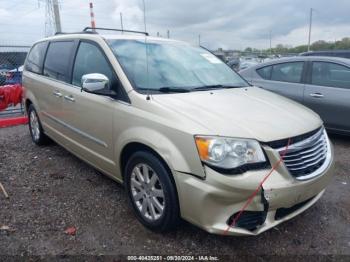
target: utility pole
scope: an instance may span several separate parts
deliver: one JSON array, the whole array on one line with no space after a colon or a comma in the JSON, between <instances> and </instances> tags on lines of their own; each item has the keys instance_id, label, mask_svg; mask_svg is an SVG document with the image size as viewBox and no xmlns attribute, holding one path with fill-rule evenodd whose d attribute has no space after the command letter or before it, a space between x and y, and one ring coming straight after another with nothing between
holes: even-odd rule
<instances>
[{"instance_id":1,"label":"utility pole","mask_svg":"<svg viewBox=\"0 0 350 262\"><path fill-rule=\"evenodd\" d=\"M120 20L121 26L121 30L123 30L123 21L122 14L120 11Z\"/></svg>"},{"instance_id":2,"label":"utility pole","mask_svg":"<svg viewBox=\"0 0 350 262\"><path fill-rule=\"evenodd\" d=\"M200 47L201 45L201 35L199 33L198 38L198 43Z\"/></svg>"},{"instance_id":3,"label":"utility pole","mask_svg":"<svg viewBox=\"0 0 350 262\"><path fill-rule=\"evenodd\" d=\"M62 32L61 25L60 15L59 10L58 0L53 0L53 11L54 15L55 27L56 32Z\"/></svg>"},{"instance_id":4,"label":"utility pole","mask_svg":"<svg viewBox=\"0 0 350 262\"><path fill-rule=\"evenodd\" d=\"M272 56L272 30L269 31L269 37L270 49L270 53Z\"/></svg>"},{"instance_id":5,"label":"utility pole","mask_svg":"<svg viewBox=\"0 0 350 262\"><path fill-rule=\"evenodd\" d=\"M146 13L145 0L143 0L143 6L144 20L144 31L147 32L146 23Z\"/></svg>"},{"instance_id":6,"label":"utility pole","mask_svg":"<svg viewBox=\"0 0 350 262\"><path fill-rule=\"evenodd\" d=\"M170 36L170 32L171 31L167 30L167 37L169 40Z\"/></svg>"},{"instance_id":7,"label":"utility pole","mask_svg":"<svg viewBox=\"0 0 350 262\"><path fill-rule=\"evenodd\" d=\"M308 43L308 53L310 50L311 36L312 24L312 20L313 10L314 12L313 8L310 8L310 13L309 28Z\"/></svg>"}]
</instances>

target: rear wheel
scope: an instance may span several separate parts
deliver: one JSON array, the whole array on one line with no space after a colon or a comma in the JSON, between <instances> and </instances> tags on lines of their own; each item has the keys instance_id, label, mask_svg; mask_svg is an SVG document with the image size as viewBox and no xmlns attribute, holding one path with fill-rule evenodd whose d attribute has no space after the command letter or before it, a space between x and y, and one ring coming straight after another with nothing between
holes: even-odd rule
<instances>
[{"instance_id":1,"label":"rear wheel","mask_svg":"<svg viewBox=\"0 0 350 262\"><path fill-rule=\"evenodd\" d=\"M163 163L155 156L151 153L146 151L140 151L131 156L126 166L125 173L125 180L129 198L132 206L139 221L148 228L155 231L166 231L176 227L179 221L179 205L175 186L167 169Z\"/></svg>"},{"instance_id":2,"label":"rear wheel","mask_svg":"<svg viewBox=\"0 0 350 262\"><path fill-rule=\"evenodd\" d=\"M33 142L38 145L42 145L47 144L48 140L49 141L48 137L44 134L42 126L37 113L33 105L31 104L28 109L29 127L30 132L31 136Z\"/></svg>"}]
</instances>

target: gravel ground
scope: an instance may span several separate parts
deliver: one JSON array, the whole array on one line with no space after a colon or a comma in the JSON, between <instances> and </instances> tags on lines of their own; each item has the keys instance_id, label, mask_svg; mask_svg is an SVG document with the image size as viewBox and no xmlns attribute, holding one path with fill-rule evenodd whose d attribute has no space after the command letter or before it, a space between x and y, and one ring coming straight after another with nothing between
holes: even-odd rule
<instances>
[{"instance_id":1,"label":"gravel ground","mask_svg":"<svg viewBox=\"0 0 350 262\"><path fill-rule=\"evenodd\" d=\"M11 197L7 199L0 193L0 228L0 255L134 255L153 255L157 254L188 255L244 255L248 254L267 255L335 255L340 254L350 258L350 177L348 172L350 168L350 138L338 136L330 136L335 147L336 161L335 177L321 200L303 214L256 237L226 237L209 234L184 221L176 231L165 234L157 234L149 231L138 223L127 203L126 194L122 186L101 174L56 144L43 147L36 146L32 143L26 125L0 129L0 180ZM68 235L63 231L72 226L78 228L75 236Z\"/></svg>"}]
</instances>

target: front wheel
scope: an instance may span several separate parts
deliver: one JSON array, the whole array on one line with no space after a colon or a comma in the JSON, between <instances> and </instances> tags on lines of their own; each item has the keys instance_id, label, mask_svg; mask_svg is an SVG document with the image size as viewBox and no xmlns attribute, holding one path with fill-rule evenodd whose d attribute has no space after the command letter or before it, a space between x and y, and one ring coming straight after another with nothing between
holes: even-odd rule
<instances>
[{"instance_id":1,"label":"front wheel","mask_svg":"<svg viewBox=\"0 0 350 262\"><path fill-rule=\"evenodd\" d=\"M133 154L126 165L125 174L125 181L129 199L139 221L148 228L154 231L167 231L176 227L180 219L179 216L179 207L176 189L170 174L165 166L156 156L149 152L145 151L141 151Z\"/></svg>"}]
</instances>

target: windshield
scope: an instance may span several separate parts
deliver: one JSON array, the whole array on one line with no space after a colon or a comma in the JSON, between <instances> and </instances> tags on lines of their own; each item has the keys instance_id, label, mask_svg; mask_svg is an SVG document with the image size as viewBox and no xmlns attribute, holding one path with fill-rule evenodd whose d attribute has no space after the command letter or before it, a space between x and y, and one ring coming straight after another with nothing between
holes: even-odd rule
<instances>
[{"instance_id":1,"label":"windshield","mask_svg":"<svg viewBox=\"0 0 350 262\"><path fill-rule=\"evenodd\" d=\"M138 40L113 40L111 39L107 41L122 67L135 89L140 91L144 90L153 91L182 91L186 92L196 90L237 87L248 86L247 82L244 80L223 62L205 49L178 42L164 41L148 41L146 42ZM146 57L146 48L147 46L148 57Z\"/></svg>"}]
</instances>

